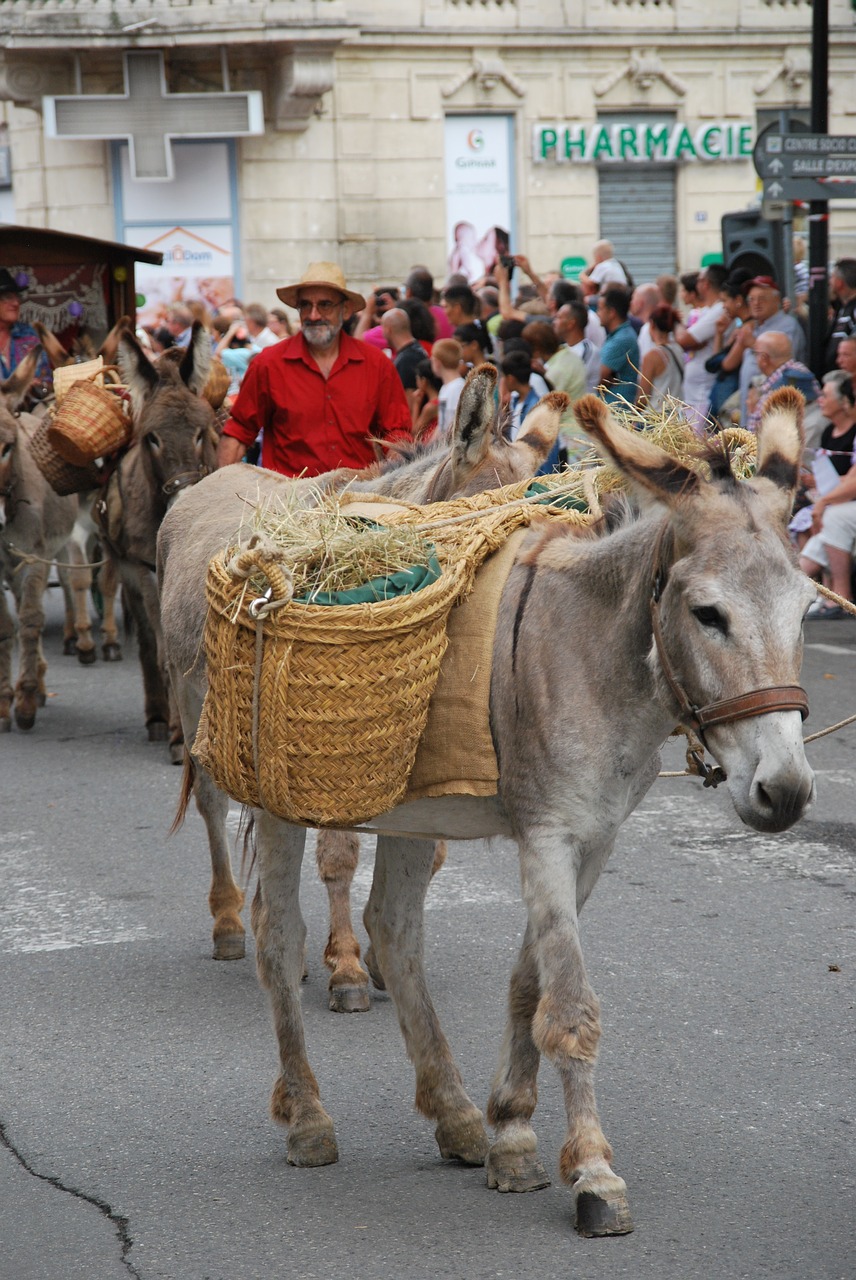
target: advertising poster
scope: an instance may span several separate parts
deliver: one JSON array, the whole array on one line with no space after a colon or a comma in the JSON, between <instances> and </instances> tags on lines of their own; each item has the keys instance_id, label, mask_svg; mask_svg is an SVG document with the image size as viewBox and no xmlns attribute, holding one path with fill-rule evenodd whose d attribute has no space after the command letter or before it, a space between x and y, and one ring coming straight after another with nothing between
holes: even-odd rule
<instances>
[{"instance_id":1,"label":"advertising poster","mask_svg":"<svg viewBox=\"0 0 856 1280\"><path fill-rule=\"evenodd\" d=\"M235 296L231 226L202 224L189 228L178 226L159 227L126 225L124 242L164 254L163 265L159 267L141 262L137 264L135 272L136 289L139 297L137 323L144 326L156 326L163 323L165 308L171 303L200 301L213 311Z\"/></svg>"},{"instance_id":2,"label":"advertising poster","mask_svg":"<svg viewBox=\"0 0 856 1280\"><path fill-rule=\"evenodd\" d=\"M513 182L513 117L494 115L471 115L467 116L447 116L445 122L445 162L447 241L447 275L461 272L471 283L491 271L498 257L513 251L512 237L514 218Z\"/></svg>"}]
</instances>

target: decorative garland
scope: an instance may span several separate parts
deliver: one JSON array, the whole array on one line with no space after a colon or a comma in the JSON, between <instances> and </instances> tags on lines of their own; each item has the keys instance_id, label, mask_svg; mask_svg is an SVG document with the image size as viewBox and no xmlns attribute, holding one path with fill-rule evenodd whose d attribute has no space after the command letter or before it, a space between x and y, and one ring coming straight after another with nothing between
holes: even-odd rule
<instances>
[{"instance_id":1,"label":"decorative garland","mask_svg":"<svg viewBox=\"0 0 856 1280\"><path fill-rule=\"evenodd\" d=\"M84 316L87 327L94 332L105 332L109 326L104 296L104 279L107 268L103 263L92 268L88 263L74 269L62 280L50 283L41 283L35 270L31 267L12 268L15 278L28 292L21 309L21 320L31 325L38 322L51 332L57 333L79 323ZM91 283L85 283L83 277L92 270Z\"/></svg>"}]
</instances>

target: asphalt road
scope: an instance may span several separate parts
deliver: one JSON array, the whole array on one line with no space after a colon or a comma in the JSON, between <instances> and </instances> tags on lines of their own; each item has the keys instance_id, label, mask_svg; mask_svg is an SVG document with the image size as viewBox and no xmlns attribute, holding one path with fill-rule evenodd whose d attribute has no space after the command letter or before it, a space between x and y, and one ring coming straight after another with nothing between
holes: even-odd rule
<instances>
[{"instance_id":1,"label":"asphalt road","mask_svg":"<svg viewBox=\"0 0 856 1280\"><path fill-rule=\"evenodd\" d=\"M624 830L619 848L584 914L585 958L604 1013L597 1087L603 1123L628 1186L636 1231L622 1239L583 1240L572 1229L569 1192L560 1185L518 1198L487 1191L483 1171L443 1165L428 1123L413 1111L413 1078L389 999L378 997L367 1015L329 1014L321 955L326 933L326 900L308 854L303 876L309 971L304 997L309 1052L340 1143L338 1165L302 1171L286 1165L284 1137L266 1114L277 1062L266 997L257 984L252 959L222 964L210 960L207 857L201 822L194 813L177 837L167 838L180 776L161 747L145 742L137 664L84 668L62 655L54 599L47 647L51 696L33 731L0 739L0 974L0 1280L268 1280L272 1278L584 1277L588 1280L851 1280L856 1273L856 1129L854 1125L854 895L856 887L855 725L809 749L818 777L819 802L798 828L779 838L754 835L739 825L726 796L689 781L659 781ZM458 843L428 893L427 966L435 1001L473 1099L485 1103L503 1023L505 985L524 925L513 847ZM809 624L805 672L814 729L856 710L856 621ZM545 1065L536 1122L545 1164L555 1172L564 1129L558 1080ZM369 846L354 891L359 911L369 890Z\"/></svg>"}]
</instances>

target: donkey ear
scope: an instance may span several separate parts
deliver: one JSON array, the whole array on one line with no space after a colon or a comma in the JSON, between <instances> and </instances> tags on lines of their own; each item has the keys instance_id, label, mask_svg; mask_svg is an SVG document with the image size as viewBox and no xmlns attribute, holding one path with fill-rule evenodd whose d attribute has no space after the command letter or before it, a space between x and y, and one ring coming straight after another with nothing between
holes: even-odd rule
<instances>
[{"instance_id":1,"label":"donkey ear","mask_svg":"<svg viewBox=\"0 0 856 1280\"><path fill-rule=\"evenodd\" d=\"M459 399L451 437L453 470L470 473L487 454L492 440L493 424L496 414L495 389L498 375L494 365L482 364L470 372Z\"/></svg>"},{"instance_id":2,"label":"donkey ear","mask_svg":"<svg viewBox=\"0 0 856 1280\"><path fill-rule=\"evenodd\" d=\"M536 473L547 460L556 443L562 416L569 403L569 397L562 391L553 391L541 399L526 417L520 434L514 442L516 446L527 445L533 450L532 474Z\"/></svg>"},{"instance_id":3,"label":"donkey ear","mask_svg":"<svg viewBox=\"0 0 856 1280\"><path fill-rule=\"evenodd\" d=\"M70 363L72 359L71 355L64 348L53 333L45 328L40 322L36 321L34 326L39 336L41 344L53 369L64 366Z\"/></svg>"},{"instance_id":4,"label":"donkey ear","mask_svg":"<svg viewBox=\"0 0 856 1280\"><path fill-rule=\"evenodd\" d=\"M698 474L637 432L626 430L618 425L603 401L593 395L586 395L574 404L574 411L581 425L594 439L602 455L617 466L631 481L658 500L670 504L698 489L700 482Z\"/></svg>"},{"instance_id":5,"label":"donkey ear","mask_svg":"<svg viewBox=\"0 0 856 1280\"><path fill-rule=\"evenodd\" d=\"M212 358L212 349L210 336L202 323L198 320L193 323L190 341L179 366L179 373L184 384L195 394L200 395L207 382Z\"/></svg>"},{"instance_id":6,"label":"donkey ear","mask_svg":"<svg viewBox=\"0 0 856 1280\"><path fill-rule=\"evenodd\" d=\"M788 495L787 500L790 507L798 484L800 466L804 445L804 418L805 398L796 388L784 387L772 393L766 403L757 434L757 453L756 476L770 480Z\"/></svg>"},{"instance_id":7,"label":"donkey ear","mask_svg":"<svg viewBox=\"0 0 856 1280\"><path fill-rule=\"evenodd\" d=\"M16 409L25 398L34 379L38 363L43 353L43 349L40 344L31 349L7 379L0 383L0 392L8 398L10 408Z\"/></svg>"},{"instance_id":8,"label":"donkey ear","mask_svg":"<svg viewBox=\"0 0 856 1280\"><path fill-rule=\"evenodd\" d=\"M122 378L129 391L134 419L138 418L146 400L158 385L159 377L151 362L132 333L127 331L122 333L118 344L117 357Z\"/></svg>"},{"instance_id":9,"label":"donkey ear","mask_svg":"<svg viewBox=\"0 0 856 1280\"><path fill-rule=\"evenodd\" d=\"M112 364L116 359L120 338L127 332L133 332L133 326L129 316L122 316L108 333L99 349L99 353L107 364Z\"/></svg>"}]
</instances>

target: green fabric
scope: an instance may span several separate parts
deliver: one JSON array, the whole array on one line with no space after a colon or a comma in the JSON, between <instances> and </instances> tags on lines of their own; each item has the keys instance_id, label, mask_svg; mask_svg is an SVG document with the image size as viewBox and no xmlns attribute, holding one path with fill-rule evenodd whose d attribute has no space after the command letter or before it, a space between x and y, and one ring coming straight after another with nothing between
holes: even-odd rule
<instances>
[{"instance_id":1,"label":"green fabric","mask_svg":"<svg viewBox=\"0 0 856 1280\"><path fill-rule=\"evenodd\" d=\"M555 494L549 487L534 481L525 492L525 498L532 498L539 494L545 494L545 504L567 510L575 510L585 514L589 511L588 504L582 499L566 494Z\"/></svg>"},{"instance_id":2,"label":"green fabric","mask_svg":"<svg viewBox=\"0 0 856 1280\"><path fill-rule=\"evenodd\" d=\"M413 593L435 581L441 576L441 567L435 555L431 554L427 565L417 565L397 572L385 578L375 578L360 586L345 591L309 593L294 597L296 602L317 605L341 605L371 603L395 598Z\"/></svg>"}]
</instances>

